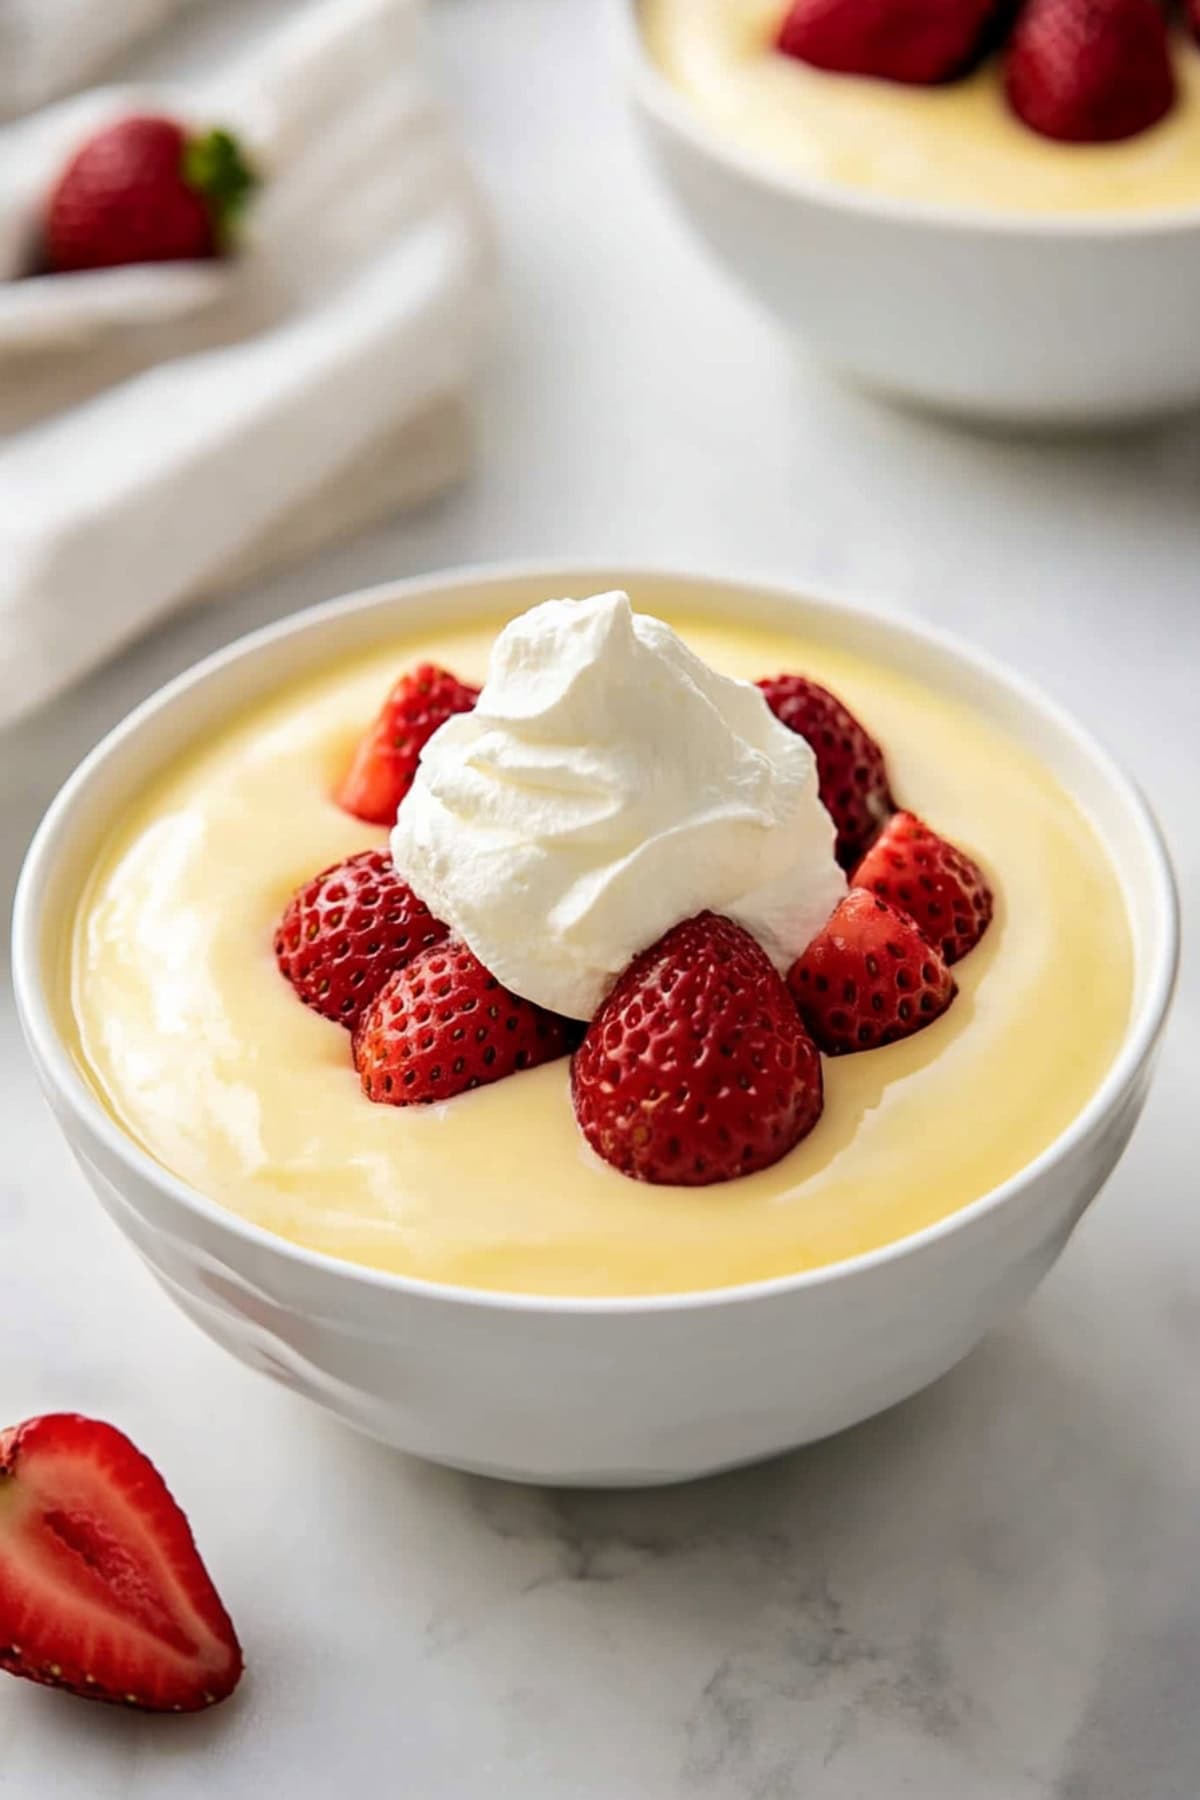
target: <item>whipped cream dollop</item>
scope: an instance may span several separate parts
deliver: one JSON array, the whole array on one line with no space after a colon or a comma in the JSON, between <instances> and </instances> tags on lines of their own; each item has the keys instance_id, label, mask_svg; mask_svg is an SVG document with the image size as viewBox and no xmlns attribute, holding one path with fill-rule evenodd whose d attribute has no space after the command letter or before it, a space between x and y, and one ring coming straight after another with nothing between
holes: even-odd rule
<instances>
[{"instance_id":1,"label":"whipped cream dollop","mask_svg":"<svg viewBox=\"0 0 1200 1800\"><path fill-rule=\"evenodd\" d=\"M517 617L497 638L477 708L449 720L429 740L391 838L395 865L417 893L513 992L565 1016L590 1020L623 967L673 925L707 908L732 917L754 935L782 973L805 948L846 890L834 854L834 827L819 798L815 757L805 741L778 722L755 686L714 672L660 619L635 613L625 593L608 593L583 600L550 600Z\"/></svg>"}]
</instances>

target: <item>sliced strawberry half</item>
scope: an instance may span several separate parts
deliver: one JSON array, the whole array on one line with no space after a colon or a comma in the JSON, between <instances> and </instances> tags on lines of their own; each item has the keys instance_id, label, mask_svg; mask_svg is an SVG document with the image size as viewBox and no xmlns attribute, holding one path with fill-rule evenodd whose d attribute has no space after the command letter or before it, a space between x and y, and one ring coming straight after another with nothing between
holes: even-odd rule
<instances>
[{"instance_id":1,"label":"sliced strawberry half","mask_svg":"<svg viewBox=\"0 0 1200 1800\"><path fill-rule=\"evenodd\" d=\"M463 943L453 940L421 952L393 975L363 1015L353 1039L354 1060L368 1099L393 1106L421 1105L443 1100L566 1055L579 1035L577 1025L504 989Z\"/></svg>"},{"instance_id":2,"label":"sliced strawberry half","mask_svg":"<svg viewBox=\"0 0 1200 1800\"><path fill-rule=\"evenodd\" d=\"M776 718L807 741L816 756L820 798L833 819L837 834L837 857L843 868L856 864L895 808L882 749L849 710L831 691L802 675L784 674L757 682Z\"/></svg>"},{"instance_id":3,"label":"sliced strawberry half","mask_svg":"<svg viewBox=\"0 0 1200 1800\"><path fill-rule=\"evenodd\" d=\"M387 851L372 848L326 870L296 892L288 904L275 934L274 947L278 967L303 1002L324 1016L353 1029L366 1008L394 972L422 950L446 939L448 932L398 874Z\"/></svg>"},{"instance_id":4,"label":"sliced strawberry half","mask_svg":"<svg viewBox=\"0 0 1200 1800\"><path fill-rule=\"evenodd\" d=\"M779 51L825 70L919 85L939 84L965 73L991 41L991 28L1005 0L793 0L776 38Z\"/></svg>"},{"instance_id":5,"label":"sliced strawberry half","mask_svg":"<svg viewBox=\"0 0 1200 1800\"><path fill-rule=\"evenodd\" d=\"M647 1183L698 1186L730 1180L773 1165L814 1128L823 1109L821 1062L782 981L763 950L741 926L708 911L671 929L626 969L590 1025L572 1064L572 1089L577 1120L592 1150L624 1174Z\"/></svg>"},{"instance_id":6,"label":"sliced strawberry half","mask_svg":"<svg viewBox=\"0 0 1200 1800\"><path fill-rule=\"evenodd\" d=\"M1177 94L1165 11L1157 0L1026 0L1011 37L1006 66L1006 91L1013 110L1034 130L1053 139L1076 142L1106 142L1124 139L1148 129L1169 111Z\"/></svg>"},{"instance_id":7,"label":"sliced strawberry half","mask_svg":"<svg viewBox=\"0 0 1200 1800\"><path fill-rule=\"evenodd\" d=\"M423 747L436 730L455 714L474 710L480 690L437 665L427 663L401 676L389 693L379 714L358 745L349 770L336 791L335 800L346 811L370 823L393 826L400 803L411 786Z\"/></svg>"},{"instance_id":8,"label":"sliced strawberry half","mask_svg":"<svg viewBox=\"0 0 1200 1800\"><path fill-rule=\"evenodd\" d=\"M931 830L911 812L900 811L889 822L853 875L854 886L869 890L909 915L929 942L937 946L948 965L960 960L979 942L994 915L993 893L980 868L967 854Z\"/></svg>"},{"instance_id":9,"label":"sliced strawberry half","mask_svg":"<svg viewBox=\"0 0 1200 1800\"><path fill-rule=\"evenodd\" d=\"M32 1419L0 1434L0 1667L19 1676L89 1698L158 1711L196 1711L227 1697L237 1685L244 1664L235 1631L197 1551L187 1520L151 1462L116 1427L74 1414L54 1414Z\"/></svg>"},{"instance_id":10,"label":"sliced strawberry half","mask_svg":"<svg viewBox=\"0 0 1200 1800\"><path fill-rule=\"evenodd\" d=\"M956 993L955 981L939 951L925 940L914 921L879 897L856 887L847 895L789 973L788 983L801 1016L820 1049L832 1056L873 1049L912 1035L946 1012Z\"/></svg>"}]
</instances>

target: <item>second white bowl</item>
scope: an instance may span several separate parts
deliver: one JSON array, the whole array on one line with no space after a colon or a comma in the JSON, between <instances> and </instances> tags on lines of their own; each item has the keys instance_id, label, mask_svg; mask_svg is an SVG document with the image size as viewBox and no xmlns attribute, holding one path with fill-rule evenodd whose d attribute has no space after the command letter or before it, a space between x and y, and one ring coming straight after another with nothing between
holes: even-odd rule
<instances>
[{"instance_id":1,"label":"second white bowl","mask_svg":"<svg viewBox=\"0 0 1200 1800\"><path fill-rule=\"evenodd\" d=\"M884 394L995 424L1074 428L1136 422L1200 405L1200 340L1193 301L1200 288L1200 193L1194 209L1106 215L1028 215L910 203L805 177L758 156L711 127L656 66L644 42L637 0L617 0L635 107L657 167L696 234L759 300L833 370Z\"/></svg>"}]
</instances>

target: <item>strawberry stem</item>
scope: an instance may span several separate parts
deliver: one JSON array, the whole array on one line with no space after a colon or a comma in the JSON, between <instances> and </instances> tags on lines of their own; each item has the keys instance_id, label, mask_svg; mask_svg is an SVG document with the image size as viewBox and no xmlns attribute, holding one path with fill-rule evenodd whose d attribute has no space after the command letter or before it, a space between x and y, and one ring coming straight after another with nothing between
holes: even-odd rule
<instances>
[{"instance_id":1,"label":"strawberry stem","mask_svg":"<svg viewBox=\"0 0 1200 1800\"><path fill-rule=\"evenodd\" d=\"M260 184L260 178L231 133L217 127L202 135L189 139L184 149L183 176L188 186L205 197L210 211L216 248L220 252L228 249L249 196Z\"/></svg>"}]
</instances>

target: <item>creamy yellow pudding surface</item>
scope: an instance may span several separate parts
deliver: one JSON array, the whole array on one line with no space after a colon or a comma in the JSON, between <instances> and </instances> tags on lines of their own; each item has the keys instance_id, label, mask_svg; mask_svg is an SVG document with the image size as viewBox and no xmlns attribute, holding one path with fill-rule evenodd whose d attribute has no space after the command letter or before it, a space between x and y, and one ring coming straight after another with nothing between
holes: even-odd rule
<instances>
[{"instance_id":1,"label":"creamy yellow pudding surface","mask_svg":"<svg viewBox=\"0 0 1200 1800\"><path fill-rule=\"evenodd\" d=\"M1022 212L1093 213L1193 206L1200 202L1200 51L1181 30L1174 49L1180 96L1172 113L1150 130L1117 144L1079 145L1054 142L1035 133L1010 112L1003 93L1001 58L993 57L964 81L920 88L820 71L772 48L787 0L642 0L645 36L656 61L713 126L773 160L803 174L900 198Z\"/></svg>"},{"instance_id":2,"label":"creamy yellow pudding surface","mask_svg":"<svg viewBox=\"0 0 1200 1800\"><path fill-rule=\"evenodd\" d=\"M962 991L947 1015L905 1043L826 1063L827 1110L813 1134L778 1166L736 1183L697 1190L650 1188L625 1179L590 1155L573 1120L566 1061L513 1077L433 1108L398 1110L367 1102L351 1065L349 1034L303 1007L274 966L272 932L292 889L325 866L386 837L337 810L328 793L395 674L425 657L481 680L496 625L425 633L271 696L168 768L115 825L79 903L61 1002L74 1018L78 1058L115 1120L166 1167L248 1220L328 1254L428 1279L496 1289L575 1295L626 1295L706 1288L814 1268L884 1244L941 1218L1016 1173L1058 1135L1094 1091L1118 1048L1131 1003L1131 947L1121 893L1104 851L1074 804L1032 757L961 705L882 667L780 631L670 620L714 666L739 677L802 669L835 687L884 743L898 797L982 860L997 887L998 915L981 946L956 969Z\"/></svg>"}]
</instances>

